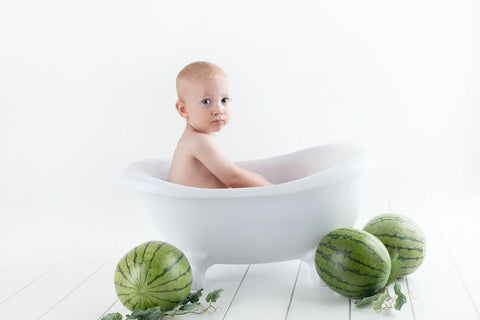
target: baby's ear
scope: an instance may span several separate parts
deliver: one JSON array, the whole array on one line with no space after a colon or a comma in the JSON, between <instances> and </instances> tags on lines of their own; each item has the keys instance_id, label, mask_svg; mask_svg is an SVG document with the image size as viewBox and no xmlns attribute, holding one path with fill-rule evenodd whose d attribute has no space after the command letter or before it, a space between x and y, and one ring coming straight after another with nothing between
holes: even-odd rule
<instances>
[{"instance_id":1,"label":"baby's ear","mask_svg":"<svg viewBox=\"0 0 480 320\"><path fill-rule=\"evenodd\" d=\"M185 118L183 119L188 119L189 115L188 116L188 111L184 102L182 101L177 101L175 104L177 110L181 117Z\"/></svg>"}]
</instances>

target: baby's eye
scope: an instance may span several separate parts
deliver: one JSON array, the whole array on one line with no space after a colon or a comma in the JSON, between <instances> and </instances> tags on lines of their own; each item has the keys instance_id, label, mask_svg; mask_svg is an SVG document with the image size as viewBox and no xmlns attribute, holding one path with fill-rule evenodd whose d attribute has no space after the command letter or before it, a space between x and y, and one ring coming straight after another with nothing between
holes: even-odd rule
<instances>
[{"instance_id":1,"label":"baby's eye","mask_svg":"<svg viewBox=\"0 0 480 320\"><path fill-rule=\"evenodd\" d=\"M204 99L203 101L202 99L202 104L206 105L210 105L211 104L211 100L209 99Z\"/></svg>"},{"instance_id":2,"label":"baby's eye","mask_svg":"<svg viewBox=\"0 0 480 320\"><path fill-rule=\"evenodd\" d=\"M220 101L224 104L226 104L231 100L228 98L224 98Z\"/></svg>"}]
</instances>

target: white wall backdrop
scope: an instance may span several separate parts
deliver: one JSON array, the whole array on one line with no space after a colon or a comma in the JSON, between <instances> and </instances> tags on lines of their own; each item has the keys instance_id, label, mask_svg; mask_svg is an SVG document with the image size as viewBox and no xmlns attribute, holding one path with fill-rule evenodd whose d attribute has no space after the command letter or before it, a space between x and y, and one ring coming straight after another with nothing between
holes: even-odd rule
<instances>
[{"instance_id":1,"label":"white wall backdrop","mask_svg":"<svg viewBox=\"0 0 480 320\"><path fill-rule=\"evenodd\" d=\"M170 157L184 125L174 109L176 73L186 64L198 60L207 60L222 66L232 78L235 117L218 138L233 160L272 156L323 143L342 142L362 143L380 152L385 168L399 184L408 188L421 182L432 188L441 186L479 191L480 184L480 2L476 0L338 1L236 1L214 0L152 1L94 0L75 1L53 0L0 2L0 202L122 201L123 188L119 183L119 173L128 162L155 156Z\"/></svg>"}]
</instances>

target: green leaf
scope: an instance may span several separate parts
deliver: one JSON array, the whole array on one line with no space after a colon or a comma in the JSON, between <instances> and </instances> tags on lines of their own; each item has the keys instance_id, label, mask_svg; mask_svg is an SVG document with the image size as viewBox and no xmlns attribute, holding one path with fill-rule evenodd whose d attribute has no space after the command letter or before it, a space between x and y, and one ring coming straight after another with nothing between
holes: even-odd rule
<instances>
[{"instance_id":1,"label":"green leaf","mask_svg":"<svg viewBox=\"0 0 480 320\"><path fill-rule=\"evenodd\" d=\"M407 299L405 295L401 292L401 288L400 284L396 283L395 283L394 287L394 291L397 296L397 297L395 301L394 308L397 310L401 310L402 306L406 303L407 303Z\"/></svg>"},{"instance_id":2,"label":"green leaf","mask_svg":"<svg viewBox=\"0 0 480 320\"><path fill-rule=\"evenodd\" d=\"M373 309L377 312L381 311L384 303L385 301L388 297L388 292L382 292L373 303Z\"/></svg>"},{"instance_id":3,"label":"green leaf","mask_svg":"<svg viewBox=\"0 0 480 320\"><path fill-rule=\"evenodd\" d=\"M398 260L399 255L397 250L394 250L391 256L391 270L386 286L387 286L397 280L401 265L401 263L399 259Z\"/></svg>"},{"instance_id":4,"label":"green leaf","mask_svg":"<svg viewBox=\"0 0 480 320\"><path fill-rule=\"evenodd\" d=\"M172 316L181 315L191 313L198 308L201 304L199 303L190 303L183 305L178 309L176 309L165 312L165 315Z\"/></svg>"},{"instance_id":5,"label":"green leaf","mask_svg":"<svg viewBox=\"0 0 480 320\"><path fill-rule=\"evenodd\" d=\"M202 295L203 287L201 290L200 288L197 292L193 292L188 295L188 297L179 305L185 305L191 303L195 303L199 302L200 298Z\"/></svg>"},{"instance_id":6,"label":"green leaf","mask_svg":"<svg viewBox=\"0 0 480 320\"><path fill-rule=\"evenodd\" d=\"M101 320L122 320L123 317L122 316L120 313L112 313L108 314L101 318Z\"/></svg>"},{"instance_id":7,"label":"green leaf","mask_svg":"<svg viewBox=\"0 0 480 320\"><path fill-rule=\"evenodd\" d=\"M367 305L375 301L381 294L382 293L378 293L374 295L369 297L366 297L360 300L358 300L354 302L357 307L359 307Z\"/></svg>"},{"instance_id":8,"label":"green leaf","mask_svg":"<svg viewBox=\"0 0 480 320\"><path fill-rule=\"evenodd\" d=\"M396 295L400 295L402 294L401 289L401 285L399 283L395 283L394 286L394 291Z\"/></svg>"},{"instance_id":9,"label":"green leaf","mask_svg":"<svg viewBox=\"0 0 480 320\"><path fill-rule=\"evenodd\" d=\"M178 310L187 312L192 311L199 307L200 305L200 303L198 302L194 303L191 303L184 305L181 306Z\"/></svg>"},{"instance_id":10,"label":"green leaf","mask_svg":"<svg viewBox=\"0 0 480 320\"><path fill-rule=\"evenodd\" d=\"M406 303L407 303L407 299L405 295L403 294L400 295L399 294L395 302L394 307L397 310L401 310L402 306Z\"/></svg>"},{"instance_id":11,"label":"green leaf","mask_svg":"<svg viewBox=\"0 0 480 320\"><path fill-rule=\"evenodd\" d=\"M206 298L206 302L209 303L214 303L220 298L220 294L225 290L221 289L218 289L209 293Z\"/></svg>"},{"instance_id":12,"label":"green leaf","mask_svg":"<svg viewBox=\"0 0 480 320\"><path fill-rule=\"evenodd\" d=\"M127 320L128 319L147 320L158 320L162 318L164 314L161 310L160 307L151 307L144 311L142 310L134 310L132 314L130 315L126 315Z\"/></svg>"}]
</instances>

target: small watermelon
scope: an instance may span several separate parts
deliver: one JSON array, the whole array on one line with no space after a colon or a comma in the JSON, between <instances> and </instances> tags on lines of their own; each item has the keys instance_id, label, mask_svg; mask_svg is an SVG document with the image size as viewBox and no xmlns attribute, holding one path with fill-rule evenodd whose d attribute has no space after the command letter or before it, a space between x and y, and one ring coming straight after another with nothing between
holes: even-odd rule
<instances>
[{"instance_id":1,"label":"small watermelon","mask_svg":"<svg viewBox=\"0 0 480 320\"><path fill-rule=\"evenodd\" d=\"M400 278L409 274L416 270L422 264L425 254L426 244L424 235L420 227L412 220L404 216L396 214L383 214L375 217L370 220L363 229L364 230L376 236L386 247L392 256L395 250L398 252L398 259L400 262L400 268L398 276Z\"/></svg>"},{"instance_id":2,"label":"small watermelon","mask_svg":"<svg viewBox=\"0 0 480 320\"><path fill-rule=\"evenodd\" d=\"M136 309L145 310L151 307L160 306L161 310L165 311L173 309L179 304L189 295L192 283L192 273L190 263L182 252L172 245L165 242L157 241L151 241L140 245L132 249L118 262L114 277L115 289L119 299L125 307L132 311Z\"/></svg>"},{"instance_id":3,"label":"small watermelon","mask_svg":"<svg viewBox=\"0 0 480 320\"><path fill-rule=\"evenodd\" d=\"M391 261L387 249L376 237L365 231L352 228L341 228L328 233L320 242L317 248L315 260L316 270L320 277L328 287L340 294L353 298L361 298L371 296L378 292L385 287L391 271Z\"/></svg>"}]
</instances>

